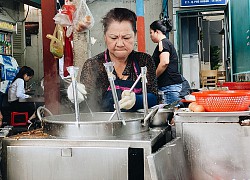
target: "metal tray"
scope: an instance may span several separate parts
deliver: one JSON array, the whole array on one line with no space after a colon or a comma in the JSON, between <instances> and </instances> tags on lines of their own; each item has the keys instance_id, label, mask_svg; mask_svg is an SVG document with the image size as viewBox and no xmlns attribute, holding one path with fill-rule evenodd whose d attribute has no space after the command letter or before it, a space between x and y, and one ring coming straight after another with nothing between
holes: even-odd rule
<instances>
[{"instance_id":1,"label":"metal tray","mask_svg":"<svg viewBox=\"0 0 250 180\"><path fill-rule=\"evenodd\" d=\"M4 138L5 137L9 134L10 129L8 128L0 128L0 139Z\"/></svg>"},{"instance_id":2,"label":"metal tray","mask_svg":"<svg viewBox=\"0 0 250 180\"><path fill-rule=\"evenodd\" d=\"M191 111L187 108L181 108L176 111L175 110L175 115L184 116L206 116L211 117L211 116L215 117L222 116L230 116L230 117L234 116L238 117L239 116L248 116L250 115L250 111L241 111L225 112L193 112Z\"/></svg>"}]
</instances>

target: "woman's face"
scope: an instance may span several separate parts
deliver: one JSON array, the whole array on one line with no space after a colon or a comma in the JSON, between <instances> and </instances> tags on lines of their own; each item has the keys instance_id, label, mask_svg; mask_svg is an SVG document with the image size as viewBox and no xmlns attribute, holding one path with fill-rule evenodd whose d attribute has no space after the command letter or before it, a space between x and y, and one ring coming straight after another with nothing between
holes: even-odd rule
<instances>
[{"instance_id":1,"label":"woman's face","mask_svg":"<svg viewBox=\"0 0 250 180\"><path fill-rule=\"evenodd\" d=\"M27 83L30 79L32 79L33 76L29 76L26 74L24 74L24 79Z\"/></svg>"},{"instance_id":2,"label":"woman's face","mask_svg":"<svg viewBox=\"0 0 250 180\"><path fill-rule=\"evenodd\" d=\"M158 35L157 31L155 31L151 29L150 30L150 36L151 40L155 43L158 43L158 39L157 36L158 38L157 34Z\"/></svg>"},{"instance_id":3,"label":"woman's face","mask_svg":"<svg viewBox=\"0 0 250 180\"><path fill-rule=\"evenodd\" d=\"M118 59L122 60L126 60L128 56L132 51L134 47L135 38L135 34L132 28L132 26L130 22L128 21L116 22L118 21L113 21L109 26L105 34L104 38L111 57Z\"/></svg>"}]
</instances>

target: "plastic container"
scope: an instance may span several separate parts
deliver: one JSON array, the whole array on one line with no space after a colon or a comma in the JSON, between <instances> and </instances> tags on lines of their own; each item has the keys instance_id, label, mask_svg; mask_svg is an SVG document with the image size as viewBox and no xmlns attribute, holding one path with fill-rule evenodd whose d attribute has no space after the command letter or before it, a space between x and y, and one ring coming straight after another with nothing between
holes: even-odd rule
<instances>
[{"instance_id":1,"label":"plastic container","mask_svg":"<svg viewBox=\"0 0 250 180\"><path fill-rule=\"evenodd\" d=\"M195 92L191 94L194 95L198 104L204 106L206 112L225 112L238 111L242 111L249 110L250 100L250 91L244 90L231 90L225 91L215 90L209 91L210 90L207 91Z\"/></svg>"},{"instance_id":2,"label":"plastic container","mask_svg":"<svg viewBox=\"0 0 250 180\"><path fill-rule=\"evenodd\" d=\"M250 90L250 82L223 82L222 84L218 83L217 84L218 87L222 86L223 87L228 87L229 90Z\"/></svg>"}]
</instances>

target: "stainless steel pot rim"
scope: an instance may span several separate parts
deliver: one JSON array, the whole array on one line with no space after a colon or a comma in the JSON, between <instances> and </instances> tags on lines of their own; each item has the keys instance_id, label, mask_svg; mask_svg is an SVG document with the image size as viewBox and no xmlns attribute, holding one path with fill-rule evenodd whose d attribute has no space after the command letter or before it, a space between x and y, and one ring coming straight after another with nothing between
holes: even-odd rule
<instances>
[{"instance_id":1,"label":"stainless steel pot rim","mask_svg":"<svg viewBox=\"0 0 250 180\"><path fill-rule=\"evenodd\" d=\"M124 126L123 122L116 117L110 121L108 121L112 113L108 113L104 112L99 113L93 112L93 117L91 113L80 113L80 120L78 123L76 120L75 114L68 114L54 115L48 116L42 119L44 131L50 135L57 137L69 138L96 137L106 137L121 136L139 133L143 131L147 131L149 128L148 124L144 127L142 123L144 119L143 113L137 113L135 112L131 113L127 112L121 113L125 120L126 124Z\"/></svg>"},{"instance_id":2,"label":"stainless steel pot rim","mask_svg":"<svg viewBox=\"0 0 250 180\"><path fill-rule=\"evenodd\" d=\"M79 121L79 124L103 124L103 123L108 124L118 123L122 123L122 121L120 120L104 121L98 121L92 120L94 121ZM68 122L70 121L63 121L57 120L59 121L55 120L49 120L43 119L44 123L62 124L76 124L76 121ZM130 122L134 121L143 120L143 116L142 118L132 119L128 119L126 120L125 118L125 122Z\"/></svg>"},{"instance_id":3,"label":"stainless steel pot rim","mask_svg":"<svg viewBox=\"0 0 250 180\"><path fill-rule=\"evenodd\" d=\"M91 116L90 113L81 113L80 116L79 124L85 125L90 124L104 124L102 123L109 124L118 123L122 123L122 121L117 119L113 119L110 121L107 120L109 119L98 119L98 120ZM64 114L60 115L56 115L43 117L42 120L45 123L62 124L76 124L75 118L65 118L65 120L62 120L62 117L72 116L75 114ZM135 116L137 117L131 117L128 119L123 119L126 121L124 122L140 121L144 119L144 117L143 113L134 112L133 114L137 115ZM103 113L93 113L96 114L106 114L107 117L113 113L108 112L106 113L101 112ZM84 121L81 120L81 117L87 117L83 115L87 115L89 116L89 120L88 118L82 118ZM124 113L126 113L125 111Z\"/></svg>"}]
</instances>

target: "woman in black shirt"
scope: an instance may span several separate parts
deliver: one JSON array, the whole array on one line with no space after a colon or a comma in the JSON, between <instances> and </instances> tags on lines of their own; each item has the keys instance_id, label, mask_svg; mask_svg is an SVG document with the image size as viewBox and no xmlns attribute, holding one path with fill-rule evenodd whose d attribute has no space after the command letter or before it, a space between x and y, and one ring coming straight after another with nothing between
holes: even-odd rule
<instances>
[{"instance_id":1,"label":"woman in black shirt","mask_svg":"<svg viewBox=\"0 0 250 180\"><path fill-rule=\"evenodd\" d=\"M176 101L181 99L180 97L180 93L182 89L182 83L183 81L182 76L178 71L178 56L175 49L173 44L168 40L166 36L166 32L170 32L172 29L172 25L168 22L170 21L162 20L158 20L153 22L150 26L150 36L152 41L157 44L153 54L153 58L155 62L156 68L157 66L156 73L159 92L160 91L164 92L164 102L165 104L169 104Z\"/></svg>"}]
</instances>

